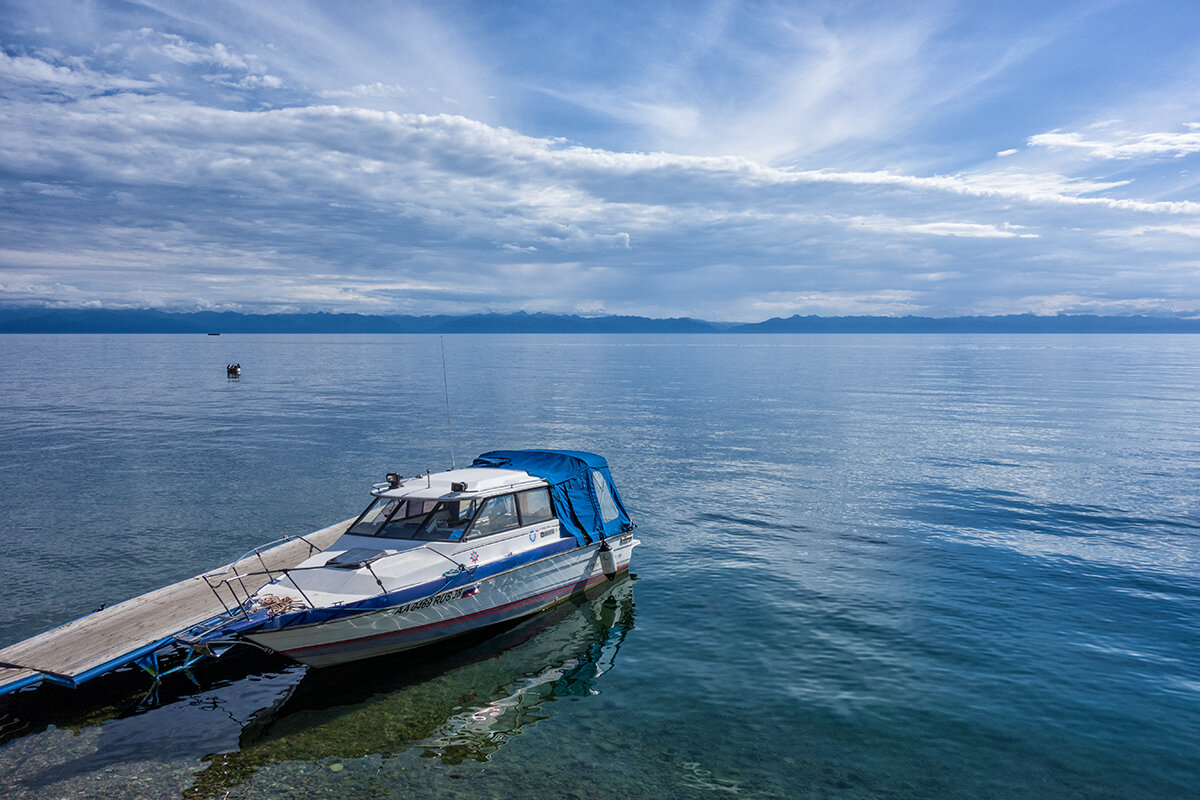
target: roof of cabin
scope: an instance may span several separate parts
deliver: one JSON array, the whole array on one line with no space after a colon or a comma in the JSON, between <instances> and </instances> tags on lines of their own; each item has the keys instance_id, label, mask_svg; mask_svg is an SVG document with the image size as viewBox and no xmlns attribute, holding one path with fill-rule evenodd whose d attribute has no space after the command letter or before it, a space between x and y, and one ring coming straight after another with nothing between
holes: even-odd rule
<instances>
[{"instance_id":1,"label":"roof of cabin","mask_svg":"<svg viewBox=\"0 0 1200 800\"><path fill-rule=\"evenodd\" d=\"M466 483L466 494L483 494L523 487L528 488L545 484L545 481L520 470L493 468L468 467L406 479L396 488L375 492L380 496L401 498L406 497L433 499L455 494L452 485L456 483Z\"/></svg>"}]
</instances>

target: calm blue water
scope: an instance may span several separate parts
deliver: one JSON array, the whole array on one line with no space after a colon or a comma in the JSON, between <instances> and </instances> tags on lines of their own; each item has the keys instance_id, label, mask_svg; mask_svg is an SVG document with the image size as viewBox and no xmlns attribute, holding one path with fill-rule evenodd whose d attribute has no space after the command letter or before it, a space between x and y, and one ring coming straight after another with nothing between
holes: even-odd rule
<instances>
[{"instance_id":1,"label":"calm blue water","mask_svg":"<svg viewBox=\"0 0 1200 800\"><path fill-rule=\"evenodd\" d=\"M612 798L1196 798L1200 757L1200 336L445 337L457 463L490 449L555 445L605 454L644 544L635 554L635 579L485 640L325 674L262 657L203 666L145 698L146 682L130 674L74 695L61 692L0 712L0 794L10 797L195 797ZM449 466L439 338L428 336L223 336L0 336L1 644L231 559L252 545L349 517L383 473ZM227 381L223 366L240 360L244 377Z\"/></svg>"}]
</instances>

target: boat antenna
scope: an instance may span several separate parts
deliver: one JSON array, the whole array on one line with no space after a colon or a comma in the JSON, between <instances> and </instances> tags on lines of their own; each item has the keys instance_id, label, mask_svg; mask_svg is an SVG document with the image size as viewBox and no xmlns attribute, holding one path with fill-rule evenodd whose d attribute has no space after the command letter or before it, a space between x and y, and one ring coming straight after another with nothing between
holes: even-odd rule
<instances>
[{"instance_id":1,"label":"boat antenna","mask_svg":"<svg viewBox=\"0 0 1200 800\"><path fill-rule=\"evenodd\" d=\"M455 462L453 446L453 440L450 407L450 403L448 391L448 382L444 341L444 336L440 336L445 396L449 444L451 463L451 469L455 469Z\"/></svg>"}]
</instances>

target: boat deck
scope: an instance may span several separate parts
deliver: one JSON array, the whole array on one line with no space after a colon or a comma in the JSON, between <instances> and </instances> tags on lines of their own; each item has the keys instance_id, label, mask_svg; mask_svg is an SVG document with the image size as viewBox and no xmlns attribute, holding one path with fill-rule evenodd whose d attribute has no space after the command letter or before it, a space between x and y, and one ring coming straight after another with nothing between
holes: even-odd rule
<instances>
[{"instance_id":1,"label":"boat deck","mask_svg":"<svg viewBox=\"0 0 1200 800\"><path fill-rule=\"evenodd\" d=\"M221 614L269 581L267 571L277 572L299 564L313 552L326 549L352 523L351 519L250 555L226 567L181 581L95 612L0 650L0 695L46 680L73 686L154 653L171 642L175 635ZM238 596L220 579L232 579Z\"/></svg>"}]
</instances>

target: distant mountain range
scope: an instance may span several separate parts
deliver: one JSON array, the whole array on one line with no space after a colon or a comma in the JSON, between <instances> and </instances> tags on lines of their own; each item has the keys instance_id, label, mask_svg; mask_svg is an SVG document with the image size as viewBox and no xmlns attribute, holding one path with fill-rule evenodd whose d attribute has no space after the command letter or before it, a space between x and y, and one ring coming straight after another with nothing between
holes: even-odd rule
<instances>
[{"instance_id":1,"label":"distant mountain range","mask_svg":"<svg viewBox=\"0 0 1200 800\"><path fill-rule=\"evenodd\" d=\"M552 334L673 333L894 333L1200 333L1200 319L1135 316L1062 315L1056 316L1018 315L935 318L910 316L900 317L855 316L845 317L795 316L754 323L720 323L688 318L659 319L633 316L586 316L533 313L419 316L312 313L300 314L244 314L232 312L173 313L146 309L117 310L23 308L0 308L0 333L307 333L529 333Z\"/></svg>"}]
</instances>

